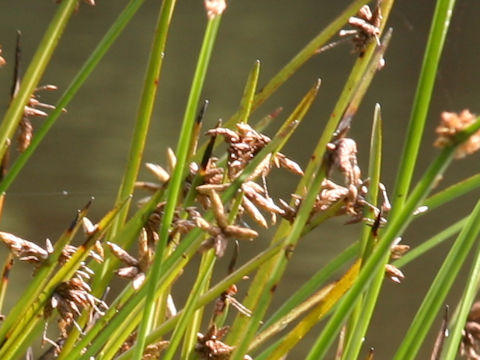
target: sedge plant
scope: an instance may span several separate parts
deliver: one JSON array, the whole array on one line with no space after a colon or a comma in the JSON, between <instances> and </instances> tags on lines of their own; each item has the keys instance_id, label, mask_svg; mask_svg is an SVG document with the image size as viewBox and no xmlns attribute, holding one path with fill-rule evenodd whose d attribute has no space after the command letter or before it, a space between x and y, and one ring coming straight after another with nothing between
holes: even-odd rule
<instances>
[{"instance_id":1,"label":"sedge plant","mask_svg":"<svg viewBox=\"0 0 480 360\"><path fill-rule=\"evenodd\" d=\"M423 346L433 359L454 359L458 353L470 359L480 358L476 296L479 287L480 259L476 255L470 267L465 260L478 247L480 204L457 223L443 224L438 233L413 249L399 240L415 220L479 188L480 179L474 168L470 176L437 192L434 188L453 160L478 151L480 120L468 110L442 113L435 143L440 150L425 171L418 168L419 149L425 139L424 130L450 20L454 13L455 0L436 1L396 180L391 193L382 181L384 130L388 126L380 103L373 108L368 168L361 169L356 140L350 135L364 97L379 71L390 71L385 61L394 31L388 27L389 15L395 11L395 0L368 4L367 0L355 0L310 40L272 78L262 83L262 62L253 61L237 106L212 128L207 128L208 104L202 97L217 39L222 32L222 19L229 3L223 0L204 0L204 10L196 15L206 20L175 149L167 149L167 164L146 163L156 182L143 181L140 170L150 131L158 89L163 86L162 67L178 1L164 0L160 6L145 69L127 160L114 205L99 221L91 222L87 213L96 204L88 198L58 239L41 244L23 238L21 232L0 232L0 238L9 251L4 261L0 295L0 305L4 317L0 325L0 358L119 359L294 359L302 340L309 334L316 339L309 345L307 359L373 359L376 351L367 347L368 332L386 281L409 281L401 269L440 244L450 240L450 248L405 335L399 334L394 359L416 359ZM17 73L9 104L0 124L1 208L10 188L62 114L145 1L129 0L53 107L38 101L41 79L74 12L83 10L77 0L62 0L22 77L18 75L19 59L12 64ZM317 143L303 145L311 149L309 160L303 164L289 157L288 145L309 119L311 109L321 95L322 81L313 77L292 109L265 111L264 105L312 56L320 56L342 42L351 44L354 62L329 117L318 134ZM335 217L362 225L349 246L339 251L278 306L272 308L278 287L284 282L297 247L312 232L330 225ZM33 277L10 309L3 307L9 289L8 274L17 260L32 264ZM268 185L273 172L291 171L298 180L289 197L280 199ZM450 318L444 315L443 305L462 268L470 274ZM239 252L245 241L257 241L261 237L269 238L251 258L240 260ZM189 274L194 278L189 294L178 299L178 281ZM438 333L433 321L444 318L434 346L425 343L426 335ZM116 277L124 278L123 287L108 292ZM132 196L146 190L150 194L135 205ZM33 134L32 117L46 118ZM6 71L5 59L0 56L1 71ZM232 254L227 267L221 259ZM43 349L33 347L41 338Z\"/></svg>"}]
</instances>

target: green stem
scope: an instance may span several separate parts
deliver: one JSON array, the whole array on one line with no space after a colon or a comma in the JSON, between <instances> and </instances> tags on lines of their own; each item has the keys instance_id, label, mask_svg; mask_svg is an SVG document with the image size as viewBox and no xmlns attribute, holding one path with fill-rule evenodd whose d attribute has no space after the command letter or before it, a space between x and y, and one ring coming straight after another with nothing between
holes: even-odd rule
<instances>
[{"instance_id":1,"label":"green stem","mask_svg":"<svg viewBox=\"0 0 480 360\"><path fill-rule=\"evenodd\" d=\"M407 197L415 166L426 120L437 72L438 66L454 6L456 0L438 0L433 17L418 83L411 114L404 147L399 167L398 167L396 183L392 198L393 204L391 217L395 216L397 211L401 211Z\"/></svg>"},{"instance_id":2,"label":"green stem","mask_svg":"<svg viewBox=\"0 0 480 360\"><path fill-rule=\"evenodd\" d=\"M250 273L279 252L284 252L285 250L281 244L277 244L271 246L257 255L228 276L223 279L197 300L196 308L199 308L211 303L223 293L227 289L232 285L242 280L242 278ZM180 317L182 310L175 316L169 319L163 323L150 334L147 338L147 343L149 344L157 341L166 333L172 330L176 325ZM119 356L118 360L131 359L131 350Z\"/></svg>"},{"instance_id":3,"label":"green stem","mask_svg":"<svg viewBox=\"0 0 480 360\"><path fill-rule=\"evenodd\" d=\"M202 260L197 279L190 293L187 301L171 337L167 351L162 358L166 360L171 360L174 356L178 346L180 343L183 335L195 311L197 300L200 297L203 290L208 285L216 258L215 252L212 248L205 255ZM182 358L186 359L188 355L184 353ZM187 347L190 351L194 349Z\"/></svg>"},{"instance_id":4,"label":"green stem","mask_svg":"<svg viewBox=\"0 0 480 360\"><path fill-rule=\"evenodd\" d=\"M22 153L18 157L9 170L6 176L0 183L0 193L5 192L9 187L25 165L53 125L60 115L63 109L67 106L81 86L92 72L119 35L145 0L132 0L126 7L82 67L73 80L56 105L56 109L52 111L40 128L36 131L31 143L27 149ZM25 83L25 77L22 83Z\"/></svg>"},{"instance_id":5,"label":"green stem","mask_svg":"<svg viewBox=\"0 0 480 360\"><path fill-rule=\"evenodd\" d=\"M445 298L454 282L460 269L469 253L472 246L480 232L480 200L469 217L467 223L456 240L435 278L416 315L394 357L394 360L415 359L419 349L422 343L445 300ZM452 359L455 357L447 357L447 359Z\"/></svg>"},{"instance_id":6,"label":"green stem","mask_svg":"<svg viewBox=\"0 0 480 360\"><path fill-rule=\"evenodd\" d=\"M463 331L473 303L478 292L479 281L480 277L480 248L477 248L470 272L467 278L468 280L462 298L461 303L453 328L450 329L448 338L445 345L444 354L445 354L443 358L448 359L454 359L457 355Z\"/></svg>"},{"instance_id":7,"label":"green stem","mask_svg":"<svg viewBox=\"0 0 480 360\"><path fill-rule=\"evenodd\" d=\"M139 107L126 168L119 190L116 201L117 203L133 192L135 183L143 156L144 150L154 106L159 83L168 33L174 9L176 4L176 0L167 0L162 2L150 53ZM123 225L128 214L129 208L125 207L119 215L119 216L112 225L108 235L108 239L112 239ZM100 282L104 284L98 291L102 292L112 275L108 270L110 261L107 259L102 268L102 272L96 276L94 286Z\"/></svg>"},{"instance_id":8,"label":"green stem","mask_svg":"<svg viewBox=\"0 0 480 360\"><path fill-rule=\"evenodd\" d=\"M425 198L435 183L436 179L441 176L452 159L457 147L480 128L480 117L477 121L464 130L456 134L451 140L451 145L445 148L430 166L425 174L408 199L403 208L399 211L397 216L390 221L382 237L374 251L369 258L362 269L356 281L350 290L339 303L336 310L313 346L306 360L311 360L323 358L345 320L350 313L361 294L378 271L383 271L383 267L390 251L390 247L395 238L399 236L413 219L413 213ZM409 331L406 337L412 337ZM424 325L419 323L420 327ZM397 359L404 359L400 357Z\"/></svg>"},{"instance_id":9,"label":"green stem","mask_svg":"<svg viewBox=\"0 0 480 360\"><path fill-rule=\"evenodd\" d=\"M147 334L149 333L153 322L155 299L156 280L162 272L162 263L163 253L168 239L168 235L170 226L181 190L184 174L188 166L187 159L199 100L216 36L220 24L221 16L218 16L208 21L203 43L200 52L185 112L176 152L177 160L176 166L172 175L167 192L167 199L165 211L159 233L159 240L153 264L147 282L144 286L148 287L144 312L144 317L140 326L134 354L134 359L140 360L142 356Z\"/></svg>"},{"instance_id":10,"label":"green stem","mask_svg":"<svg viewBox=\"0 0 480 360\"><path fill-rule=\"evenodd\" d=\"M377 298L380 291L380 287L384 277L383 272L379 271L370 287L360 301L357 302L346 330L346 345L341 359L357 359L372 315L375 308ZM372 205L377 206L378 191L380 182L382 143L382 122L379 104L376 104L374 115L370 148L370 156L368 177L369 179L369 192L366 200ZM362 265L366 262L374 248L377 238L372 232L372 228L364 224L362 231L361 244L361 253ZM376 217L372 209L366 209L367 216Z\"/></svg>"},{"instance_id":11,"label":"green stem","mask_svg":"<svg viewBox=\"0 0 480 360\"><path fill-rule=\"evenodd\" d=\"M453 146L445 149L430 166L421 182L417 186L405 205L395 218L390 222L377 246L363 267L356 281L348 292L338 304L335 312L332 316L322 332L308 355L307 360L311 360L323 358L340 330L346 318L350 313L355 305L361 294L368 285L377 271L382 271L384 260L390 250L390 247L394 240L406 227L412 219L412 214L421 202L427 195L434 183L438 175L442 174L446 167L452 159L455 148Z\"/></svg>"},{"instance_id":12,"label":"green stem","mask_svg":"<svg viewBox=\"0 0 480 360\"><path fill-rule=\"evenodd\" d=\"M78 0L64 0L59 6L57 12L48 27L42 39L24 76L20 87L17 94L12 101L6 114L0 125L0 159L3 159L11 138L12 138L17 127L23 116L25 107L43 75L48 64L70 18L76 7Z\"/></svg>"}]
</instances>

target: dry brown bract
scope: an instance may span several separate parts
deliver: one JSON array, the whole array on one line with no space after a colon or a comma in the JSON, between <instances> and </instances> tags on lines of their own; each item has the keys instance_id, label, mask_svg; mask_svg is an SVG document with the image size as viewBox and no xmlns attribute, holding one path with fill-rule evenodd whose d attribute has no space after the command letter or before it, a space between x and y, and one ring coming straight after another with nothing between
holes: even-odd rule
<instances>
[{"instance_id":1,"label":"dry brown bract","mask_svg":"<svg viewBox=\"0 0 480 360\"><path fill-rule=\"evenodd\" d=\"M360 53L362 56L368 43L373 39L380 45L379 34L380 36L380 28L382 17L380 8L377 4L373 13L368 5L364 5L359 11L356 17L350 17L348 24L355 28L352 30L341 30L339 34L341 36L352 36L352 40L354 44L354 52Z\"/></svg>"},{"instance_id":2,"label":"dry brown bract","mask_svg":"<svg viewBox=\"0 0 480 360\"><path fill-rule=\"evenodd\" d=\"M207 12L207 16L210 20L220 15L225 11L226 7L226 1L224 0L205 0L204 2L205 8Z\"/></svg>"},{"instance_id":3,"label":"dry brown bract","mask_svg":"<svg viewBox=\"0 0 480 360\"><path fill-rule=\"evenodd\" d=\"M466 109L459 114L452 112L442 112L441 117L441 123L436 129L437 138L434 143L434 146L441 148L445 147L451 144L452 138L459 132L463 130L476 121L476 115L471 113L470 111ZM460 145L456 151L455 156L457 158L462 158L479 150L480 148L480 130L470 137L467 141Z\"/></svg>"},{"instance_id":4,"label":"dry brown bract","mask_svg":"<svg viewBox=\"0 0 480 360\"><path fill-rule=\"evenodd\" d=\"M462 340L460 347L460 354L470 360L480 360L480 302L475 302L472 307L470 311L469 315L462 334L463 335Z\"/></svg>"}]
</instances>

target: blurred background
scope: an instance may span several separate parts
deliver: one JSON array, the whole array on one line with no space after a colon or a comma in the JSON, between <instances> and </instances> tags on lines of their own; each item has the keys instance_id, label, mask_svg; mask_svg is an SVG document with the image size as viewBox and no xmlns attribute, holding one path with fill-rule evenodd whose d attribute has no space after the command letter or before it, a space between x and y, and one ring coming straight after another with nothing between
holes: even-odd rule
<instances>
[{"instance_id":1,"label":"blurred background","mask_svg":"<svg viewBox=\"0 0 480 360\"><path fill-rule=\"evenodd\" d=\"M146 2L61 117L9 191L0 225L0 230L10 232L43 245L46 237L55 240L71 221L76 211L93 195L96 199L89 215L95 221L112 207L123 172L135 119L146 62L160 1ZM226 119L236 111L249 70L257 58L261 61L260 88L312 38L348 5L351 1L283 0L231 0L223 18L202 97L211 101L206 116L206 126L213 126L220 117ZM392 190L393 184L435 2L431 1L396 1L387 25L394 28L392 41L386 55L386 66L376 76L355 118L350 135L358 141L360 164L366 167L374 103L381 104L384 123L384 146L383 183ZM144 161L165 164L166 148L175 146L206 21L202 1L178 1L168 42L157 101ZM432 147L434 129L442 111L459 111L466 108L479 113L478 66L480 59L477 31L480 2L473 0L458 1L447 40L431 105L417 174L421 174L438 151ZM350 43L346 43L314 57L295 74L274 96L253 114L252 119L256 121L281 105L285 108L278 122L283 120L318 78L323 79L320 92L311 110L283 152L304 166L331 111L355 60ZM367 347L374 346L377 359L390 359L448 249L447 244L428 254L424 259L405 268L406 279L399 285L385 281L377 313L365 342ZM43 102L54 103L127 2L98 0L94 8L83 3L68 26L41 84L56 84L59 88L58 92L40 94ZM16 30L22 30L22 71L26 68L57 6L54 1L17 1L2 2L0 13L0 43L8 65L0 70L0 105L3 114L8 104L12 77ZM345 219L336 219L301 240L288 268L286 281L279 287L273 307L336 254L357 239L358 225L344 225ZM415 246L437 232L438 224L450 224L469 213L478 196L478 192L461 201L435 212L412 225L404 236L403 243ZM478 154L470 158L455 162L439 186L443 187L478 171ZM30 267L17 263L12 273L12 286L9 290L6 307L10 307L18 294L30 277ZM287 197L293 190L298 179L284 171L278 171L272 184L275 196ZM269 239L266 233L257 243L242 245L242 260L267 245ZM290 358L302 358L321 329L317 327ZM448 299L453 307L464 284L459 282ZM179 289L175 299L181 304L188 289L188 278L183 289ZM425 358L431 351L433 332L424 350ZM151 175L142 168L140 179L153 180ZM6 253L6 247L0 246L0 264ZM42 119L32 119L34 127L38 127Z\"/></svg>"}]
</instances>

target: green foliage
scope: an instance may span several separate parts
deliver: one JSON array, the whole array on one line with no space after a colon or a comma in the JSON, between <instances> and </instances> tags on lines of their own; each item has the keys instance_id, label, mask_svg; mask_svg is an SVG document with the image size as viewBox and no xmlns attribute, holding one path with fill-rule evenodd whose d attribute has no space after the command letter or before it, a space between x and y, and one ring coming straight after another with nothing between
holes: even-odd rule
<instances>
[{"instance_id":1,"label":"green foliage","mask_svg":"<svg viewBox=\"0 0 480 360\"><path fill-rule=\"evenodd\" d=\"M406 250L396 243L415 219L475 190L480 183L478 173L431 196L432 189L456 156L472 152L480 121L470 114L450 115L456 122L443 132L442 149L410 191L438 67L455 1L437 0L393 196L392 212L381 181L384 120L378 103L374 110L367 181L362 178L356 155L356 142L348 136L357 112L375 75L381 70L393 31L384 31L395 0L383 0L368 14L365 0L356 0L301 49L277 74L260 87L260 61L255 62L246 80L239 107L225 123L206 131L210 139L201 144L205 106L200 109L201 97L217 35L221 33L222 1L205 1L207 21L175 151L169 155L169 168L148 164L160 184L146 184L138 178L158 90L164 53L177 1L165 0L161 5L146 68L128 159L113 208L95 225L86 218L90 203L82 209L53 246L48 243L45 249L12 234L0 231L0 239L12 250L3 267L7 274L14 256L35 265L34 276L0 326L0 359L18 359L37 341L44 324L58 318L58 340L45 340L59 359L203 359L279 359L294 353L297 345L320 322L322 327L306 359L325 359L335 341L340 340L335 359L364 359L364 342L386 275L398 281L404 276L399 269L459 233L398 348L395 359L415 358L434 322L471 249L478 243L480 204L468 216L453 225L445 224L436 235L397 260L393 257ZM271 126L276 113L258 121L254 114L308 59L329 49L339 31L353 40L356 59L325 127L320 131L305 170L281 152L308 114L319 92L321 81L313 78L312 85L270 138L260 133ZM315 229L339 215L364 224L350 247L340 251L276 309L270 309L277 285L281 284L298 242ZM62 0L0 124L0 158L6 156L14 131L24 131L34 93L77 4L77 0ZM1 193L9 188L67 106L144 2L140 0L130 0L82 66L23 153L19 154L0 182ZM451 337L445 341L441 333L435 347L436 358L454 359L479 285L480 257L476 256L458 308L451 320ZM235 252L226 276L215 283L221 271L217 259L224 255L225 248L259 236L260 228L272 229L270 244L239 266ZM282 167L300 176L291 199L275 202L267 190L267 180L273 167ZM177 312L172 304L177 279L186 271L192 271L192 260L201 257L190 293ZM102 298L116 273L132 281L105 303ZM139 208L130 206L135 185L155 190ZM235 284L250 276L245 299L235 298ZM0 307L4 300L9 280L6 275L0 287ZM74 237L83 237L80 247L70 245ZM345 33L342 29L349 26L357 32ZM138 246L137 258L128 254ZM277 221L266 221L265 214Z\"/></svg>"}]
</instances>

